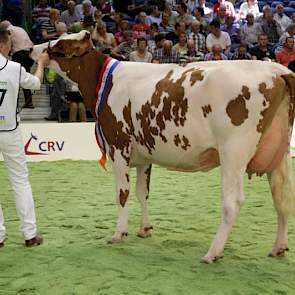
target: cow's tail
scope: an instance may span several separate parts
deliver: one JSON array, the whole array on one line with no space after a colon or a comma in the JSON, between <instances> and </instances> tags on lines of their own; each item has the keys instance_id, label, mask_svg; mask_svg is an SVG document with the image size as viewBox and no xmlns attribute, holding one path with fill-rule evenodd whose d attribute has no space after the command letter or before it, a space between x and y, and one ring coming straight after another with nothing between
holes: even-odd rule
<instances>
[{"instance_id":1,"label":"cow's tail","mask_svg":"<svg viewBox=\"0 0 295 295\"><path fill-rule=\"evenodd\" d=\"M289 143L289 148L279 166L272 174L271 187L274 195L277 209L279 209L283 212L287 214L295 215L295 184L292 165L291 148ZM293 128L295 113L295 75L291 73L282 76L286 84L286 89L285 93L286 97L289 101L289 142L291 143L292 130Z\"/></svg>"}]
</instances>

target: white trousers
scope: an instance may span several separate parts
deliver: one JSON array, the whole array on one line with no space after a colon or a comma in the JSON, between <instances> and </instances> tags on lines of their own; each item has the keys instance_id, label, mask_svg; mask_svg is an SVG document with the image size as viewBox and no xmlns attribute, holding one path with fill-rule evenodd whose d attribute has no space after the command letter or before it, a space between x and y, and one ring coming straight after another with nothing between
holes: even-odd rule
<instances>
[{"instance_id":1,"label":"white trousers","mask_svg":"<svg viewBox=\"0 0 295 295\"><path fill-rule=\"evenodd\" d=\"M32 192L28 177L28 172L22 136L19 126L16 130L8 132L0 132L0 151L3 156L4 162L9 174L11 184L14 191L17 212L21 222L20 229L26 240L35 237L37 233L35 212ZM0 242L4 241L5 237L5 233L4 218L1 206L0 204ZM0 186L0 194L1 192L1 184Z\"/></svg>"}]
</instances>

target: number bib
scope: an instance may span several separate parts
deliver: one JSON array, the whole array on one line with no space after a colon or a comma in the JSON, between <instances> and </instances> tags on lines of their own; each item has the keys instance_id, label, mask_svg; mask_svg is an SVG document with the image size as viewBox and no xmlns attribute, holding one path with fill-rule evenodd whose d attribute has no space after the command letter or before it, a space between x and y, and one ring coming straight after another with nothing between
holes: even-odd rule
<instances>
[{"instance_id":1,"label":"number bib","mask_svg":"<svg viewBox=\"0 0 295 295\"><path fill-rule=\"evenodd\" d=\"M20 81L20 77L21 67L18 63L7 61L6 65L0 69L0 131L11 131L17 128L19 119L18 108L18 98Z\"/></svg>"}]
</instances>

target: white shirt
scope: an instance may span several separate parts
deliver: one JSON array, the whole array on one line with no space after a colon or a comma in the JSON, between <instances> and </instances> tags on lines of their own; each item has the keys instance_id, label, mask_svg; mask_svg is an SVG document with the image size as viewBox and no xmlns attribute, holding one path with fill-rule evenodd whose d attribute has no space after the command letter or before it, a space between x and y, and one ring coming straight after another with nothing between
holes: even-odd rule
<instances>
[{"instance_id":1,"label":"white shirt","mask_svg":"<svg viewBox=\"0 0 295 295\"><path fill-rule=\"evenodd\" d=\"M231 45L231 40L229 34L226 32L221 31L220 33L220 37L218 38L214 35L211 33L207 36L206 41L206 47L210 52L213 46L214 45L220 45L223 50L227 48L227 47Z\"/></svg>"},{"instance_id":2,"label":"white shirt","mask_svg":"<svg viewBox=\"0 0 295 295\"><path fill-rule=\"evenodd\" d=\"M274 17L274 20L278 22L280 24L282 31L286 31L286 30L288 27L292 22L291 19L286 15L284 13L282 17L280 16L276 13L275 12L273 19Z\"/></svg>"},{"instance_id":3,"label":"white shirt","mask_svg":"<svg viewBox=\"0 0 295 295\"><path fill-rule=\"evenodd\" d=\"M8 28L7 28L11 35L12 47L11 51L14 53L21 50L28 50L32 48L34 44L33 43L27 33L23 28L17 26L9 25Z\"/></svg>"},{"instance_id":4,"label":"white shirt","mask_svg":"<svg viewBox=\"0 0 295 295\"><path fill-rule=\"evenodd\" d=\"M0 131L11 131L16 129L19 121L18 102L19 87L36 90L40 89L41 85L40 80L36 77L27 72L20 64L12 61L7 60L1 53L0 56Z\"/></svg>"},{"instance_id":5,"label":"white shirt","mask_svg":"<svg viewBox=\"0 0 295 295\"><path fill-rule=\"evenodd\" d=\"M252 8L250 8L248 3L246 2L245 2L241 4L239 11L240 17L244 19L248 13L254 14L253 15L255 19L260 15L260 13L258 3L250 7Z\"/></svg>"}]
</instances>

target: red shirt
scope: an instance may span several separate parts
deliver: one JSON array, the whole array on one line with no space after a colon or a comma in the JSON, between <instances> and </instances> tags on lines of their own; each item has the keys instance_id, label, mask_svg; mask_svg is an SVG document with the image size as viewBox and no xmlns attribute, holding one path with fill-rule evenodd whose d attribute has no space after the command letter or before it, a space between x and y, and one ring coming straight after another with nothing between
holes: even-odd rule
<instances>
[{"instance_id":1,"label":"red shirt","mask_svg":"<svg viewBox=\"0 0 295 295\"><path fill-rule=\"evenodd\" d=\"M135 32L139 32L137 33L144 32L147 34L148 34L150 30L150 26L146 24L142 24L138 23L138 24L133 25L132 30Z\"/></svg>"},{"instance_id":2,"label":"red shirt","mask_svg":"<svg viewBox=\"0 0 295 295\"><path fill-rule=\"evenodd\" d=\"M276 61L285 66L289 66L288 65L290 62L295 60L295 51L294 47L293 50L288 50L287 48L283 48L283 49L279 51L276 55Z\"/></svg>"}]
</instances>

